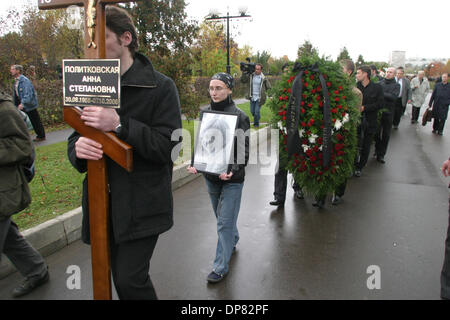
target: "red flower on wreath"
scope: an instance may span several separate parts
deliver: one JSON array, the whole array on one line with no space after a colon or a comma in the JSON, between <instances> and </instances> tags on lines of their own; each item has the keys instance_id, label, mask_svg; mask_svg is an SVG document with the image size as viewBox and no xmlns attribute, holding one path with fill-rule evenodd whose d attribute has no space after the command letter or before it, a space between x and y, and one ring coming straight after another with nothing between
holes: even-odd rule
<instances>
[{"instance_id":1,"label":"red flower on wreath","mask_svg":"<svg viewBox=\"0 0 450 320\"><path fill-rule=\"evenodd\" d=\"M306 152L306 154L309 158L310 157L313 155L313 151L310 149L309 148Z\"/></svg>"}]
</instances>

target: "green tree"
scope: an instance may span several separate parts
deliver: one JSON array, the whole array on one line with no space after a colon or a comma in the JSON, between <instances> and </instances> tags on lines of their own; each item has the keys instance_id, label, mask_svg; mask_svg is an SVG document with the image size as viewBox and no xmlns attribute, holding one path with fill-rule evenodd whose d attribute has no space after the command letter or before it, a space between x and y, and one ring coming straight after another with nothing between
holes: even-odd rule
<instances>
[{"instance_id":1,"label":"green tree","mask_svg":"<svg viewBox=\"0 0 450 320\"><path fill-rule=\"evenodd\" d=\"M269 62L270 57L271 59L271 54L265 50L261 52L257 51L256 55L253 56L251 62L260 64L263 66L263 70L265 70L265 72L269 72L270 71Z\"/></svg>"},{"instance_id":2,"label":"green tree","mask_svg":"<svg viewBox=\"0 0 450 320\"><path fill-rule=\"evenodd\" d=\"M196 75L205 76L212 76L211 70L219 70L218 72L226 72L226 58L227 52L225 31L222 23L215 21L211 21L207 23L205 22L201 24L194 45L192 46L192 50L194 57L194 70ZM232 74L238 71L240 51L236 42L230 36L230 60L231 72ZM210 57L204 53L208 53L219 59L215 62L220 66L211 68L206 68L204 67L210 63ZM224 58L218 56L219 52Z\"/></svg>"},{"instance_id":3,"label":"green tree","mask_svg":"<svg viewBox=\"0 0 450 320\"><path fill-rule=\"evenodd\" d=\"M138 32L140 51L149 57L156 69L172 78L175 82L179 92L182 112L189 118L193 118L197 116L199 109L199 100L192 89L193 85L192 75L193 55L190 48L194 41L198 28L196 22L187 20L186 5L185 0L150 0L148 1L139 1L134 6L126 5L132 16Z\"/></svg>"},{"instance_id":4,"label":"green tree","mask_svg":"<svg viewBox=\"0 0 450 320\"><path fill-rule=\"evenodd\" d=\"M358 57L358 58L356 62L356 66L358 66L365 65L366 63L364 60L362 55L360 54Z\"/></svg>"},{"instance_id":5,"label":"green tree","mask_svg":"<svg viewBox=\"0 0 450 320\"><path fill-rule=\"evenodd\" d=\"M348 51L346 47L344 46L341 50L341 51L337 58L337 61L341 61L342 60L347 59L351 60L351 58Z\"/></svg>"},{"instance_id":6,"label":"green tree","mask_svg":"<svg viewBox=\"0 0 450 320\"><path fill-rule=\"evenodd\" d=\"M312 55L316 56L318 55L318 51L317 48L314 47L310 41L306 40L305 41L303 44L304 45L299 46L297 53L297 59L299 59L303 57L304 56L312 56Z\"/></svg>"},{"instance_id":7,"label":"green tree","mask_svg":"<svg viewBox=\"0 0 450 320\"><path fill-rule=\"evenodd\" d=\"M61 64L61 59L81 58L83 53L83 46L82 31L68 28L67 24L68 16L65 10L38 11L35 7L29 6L10 10L6 16L0 20L0 29L3 33L0 37L0 67L3 72L0 75L0 84L4 87L8 87L11 81L9 74L9 68L11 64L20 64L24 66L25 72L30 65L36 66L37 79L45 78L49 79L53 79L57 78L56 67Z\"/></svg>"}]
</instances>

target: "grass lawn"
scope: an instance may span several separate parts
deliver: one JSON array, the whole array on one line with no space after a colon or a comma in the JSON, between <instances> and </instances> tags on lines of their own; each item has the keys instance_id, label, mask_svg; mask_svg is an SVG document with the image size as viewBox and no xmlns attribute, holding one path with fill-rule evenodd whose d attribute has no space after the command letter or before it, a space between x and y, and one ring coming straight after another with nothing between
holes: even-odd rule
<instances>
[{"instance_id":1,"label":"grass lawn","mask_svg":"<svg viewBox=\"0 0 450 320\"><path fill-rule=\"evenodd\" d=\"M81 205L81 196L82 182L84 175L75 170L67 159L67 142L61 142L47 146L41 146L36 148L36 174L33 180L30 184L30 188L32 196L32 203L28 208L13 216L14 221L16 222L21 230L28 229L76 208ZM188 141L188 136L193 147L194 139L195 120L189 121L183 120L183 128L188 131L184 133L184 140ZM266 106L261 108L261 127L265 123L269 122L272 115L269 108ZM250 117L250 121L252 124L252 117L249 108L249 102L237 106L241 109ZM175 164L179 164L190 158L190 153L189 156L184 158L180 157ZM55 128L67 128L67 124ZM47 132L53 131L46 128Z\"/></svg>"},{"instance_id":2,"label":"grass lawn","mask_svg":"<svg viewBox=\"0 0 450 320\"><path fill-rule=\"evenodd\" d=\"M72 166L67 158L67 142L62 142L55 144L36 148L36 174L29 186L32 194L32 203L28 208L12 217L21 229L26 229L30 228L80 206L81 202L81 185L84 175L78 173Z\"/></svg>"},{"instance_id":3,"label":"grass lawn","mask_svg":"<svg viewBox=\"0 0 450 320\"><path fill-rule=\"evenodd\" d=\"M260 124L262 127L264 123L265 124L269 123L273 115L269 107L268 107L266 103L260 110L260 114L261 116L260 120ZM250 102L246 102L246 103L238 105L238 107L248 115L250 119L250 123L252 128L253 128L253 117L250 111Z\"/></svg>"}]
</instances>

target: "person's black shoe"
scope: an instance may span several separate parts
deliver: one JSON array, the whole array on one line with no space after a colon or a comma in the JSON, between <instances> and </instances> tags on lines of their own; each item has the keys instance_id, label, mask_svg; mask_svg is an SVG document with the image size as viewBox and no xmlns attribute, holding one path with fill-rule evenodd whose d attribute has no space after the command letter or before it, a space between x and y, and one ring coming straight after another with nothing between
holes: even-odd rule
<instances>
[{"instance_id":1,"label":"person's black shoe","mask_svg":"<svg viewBox=\"0 0 450 320\"><path fill-rule=\"evenodd\" d=\"M432 130L432 133L435 134L438 132L436 130Z\"/></svg>"},{"instance_id":2,"label":"person's black shoe","mask_svg":"<svg viewBox=\"0 0 450 320\"><path fill-rule=\"evenodd\" d=\"M38 287L49 281L49 274L48 269L43 277L33 277L25 279L25 280L22 284L17 287L13 289L12 294L13 297L20 297L29 293Z\"/></svg>"},{"instance_id":3,"label":"person's black shoe","mask_svg":"<svg viewBox=\"0 0 450 320\"><path fill-rule=\"evenodd\" d=\"M284 201L276 200L272 201L269 204L273 206L284 207Z\"/></svg>"},{"instance_id":4,"label":"person's black shoe","mask_svg":"<svg viewBox=\"0 0 450 320\"><path fill-rule=\"evenodd\" d=\"M443 136L443 132L439 132L436 134Z\"/></svg>"},{"instance_id":5,"label":"person's black shoe","mask_svg":"<svg viewBox=\"0 0 450 320\"><path fill-rule=\"evenodd\" d=\"M323 208L325 204L325 200L323 199L319 200L317 198L313 204L312 204L314 207Z\"/></svg>"},{"instance_id":6,"label":"person's black shoe","mask_svg":"<svg viewBox=\"0 0 450 320\"><path fill-rule=\"evenodd\" d=\"M337 204L341 203L341 197L337 195L333 195L331 203L333 204L331 205L339 205Z\"/></svg>"},{"instance_id":7,"label":"person's black shoe","mask_svg":"<svg viewBox=\"0 0 450 320\"><path fill-rule=\"evenodd\" d=\"M207 277L207 281L211 283L216 283L221 281L224 277L224 275L220 275L216 273L213 270Z\"/></svg>"},{"instance_id":8,"label":"person's black shoe","mask_svg":"<svg viewBox=\"0 0 450 320\"><path fill-rule=\"evenodd\" d=\"M383 156L382 156L377 156L377 162L383 163L384 165L385 161Z\"/></svg>"},{"instance_id":9,"label":"person's black shoe","mask_svg":"<svg viewBox=\"0 0 450 320\"><path fill-rule=\"evenodd\" d=\"M393 126L393 129L398 130L398 126Z\"/></svg>"},{"instance_id":10,"label":"person's black shoe","mask_svg":"<svg viewBox=\"0 0 450 320\"><path fill-rule=\"evenodd\" d=\"M35 137L37 138L33 139L34 142L39 142L47 140L46 139L46 137Z\"/></svg>"},{"instance_id":11,"label":"person's black shoe","mask_svg":"<svg viewBox=\"0 0 450 320\"><path fill-rule=\"evenodd\" d=\"M300 200L304 199L304 194L302 190L300 189L301 190L296 190L295 193L295 197Z\"/></svg>"},{"instance_id":12,"label":"person's black shoe","mask_svg":"<svg viewBox=\"0 0 450 320\"><path fill-rule=\"evenodd\" d=\"M356 177L361 177L361 170L357 170L359 169L355 170L354 175Z\"/></svg>"}]
</instances>

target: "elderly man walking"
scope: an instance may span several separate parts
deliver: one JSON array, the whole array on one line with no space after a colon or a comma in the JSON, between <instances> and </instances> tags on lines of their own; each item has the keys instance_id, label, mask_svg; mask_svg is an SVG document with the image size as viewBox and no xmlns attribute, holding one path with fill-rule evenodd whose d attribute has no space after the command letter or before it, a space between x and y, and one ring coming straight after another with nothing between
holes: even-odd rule
<instances>
[{"instance_id":1,"label":"elderly man walking","mask_svg":"<svg viewBox=\"0 0 450 320\"><path fill-rule=\"evenodd\" d=\"M13 90L13 101L16 106L23 111L28 115L34 130L36 134L36 137L33 141L37 142L44 141L46 138L45 130L40 118L37 108L38 108L38 102L36 92L34 87L32 83L28 78L23 75L23 67L20 65L12 65L10 68L10 72L11 76L15 78L15 82Z\"/></svg>"},{"instance_id":2,"label":"elderly man walking","mask_svg":"<svg viewBox=\"0 0 450 320\"><path fill-rule=\"evenodd\" d=\"M411 97L412 105L412 113L411 124L417 123L418 121L421 106L424 105L426 97L430 89L429 83L426 77L424 77L425 71L419 71L417 76L412 79L410 85L412 92L412 99Z\"/></svg>"}]
</instances>

